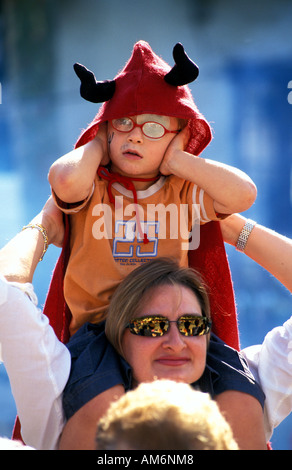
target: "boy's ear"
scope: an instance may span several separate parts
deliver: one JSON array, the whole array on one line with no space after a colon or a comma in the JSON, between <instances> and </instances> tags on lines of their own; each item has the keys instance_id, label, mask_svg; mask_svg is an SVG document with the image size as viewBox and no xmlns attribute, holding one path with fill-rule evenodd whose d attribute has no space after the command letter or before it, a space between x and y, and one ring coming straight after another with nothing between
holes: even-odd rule
<instances>
[{"instance_id":1,"label":"boy's ear","mask_svg":"<svg viewBox=\"0 0 292 470\"><path fill-rule=\"evenodd\" d=\"M191 60L185 52L182 44L178 43L173 47L173 56L175 64L171 70L165 75L164 80L169 84L175 86L182 86L187 84L193 81L197 78L199 73L199 69L197 65Z\"/></svg>"},{"instance_id":2,"label":"boy's ear","mask_svg":"<svg viewBox=\"0 0 292 470\"><path fill-rule=\"evenodd\" d=\"M99 103L107 101L113 97L115 90L115 80L106 81L98 82L94 76L93 72L89 71L86 67L78 63L74 63L74 69L76 74L81 81L80 91L81 97L88 101L95 103Z\"/></svg>"}]
</instances>

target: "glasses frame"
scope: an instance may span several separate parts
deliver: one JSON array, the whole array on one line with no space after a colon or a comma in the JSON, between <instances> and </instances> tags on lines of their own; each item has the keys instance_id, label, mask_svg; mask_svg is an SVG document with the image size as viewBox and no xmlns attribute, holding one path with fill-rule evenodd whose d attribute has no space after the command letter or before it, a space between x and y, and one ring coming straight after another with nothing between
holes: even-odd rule
<instances>
[{"instance_id":1,"label":"glasses frame","mask_svg":"<svg viewBox=\"0 0 292 470\"><path fill-rule=\"evenodd\" d=\"M117 118L110 121L112 126L116 131L124 133L130 133L134 128L139 127L145 137L156 140L160 139L166 135L164 134L172 133L177 134L181 131L179 130L171 131L165 128L162 124L155 121L147 121L142 124L135 123L130 117L125 117L130 120L132 124L132 128L129 130L124 131L119 129L114 125L114 121L118 120L119 119L124 119L122 118ZM153 124L151 123L160 125L163 128L164 132L162 136L158 137L152 137L148 135L144 132L143 127L147 124Z\"/></svg>"},{"instance_id":2,"label":"glasses frame","mask_svg":"<svg viewBox=\"0 0 292 470\"><path fill-rule=\"evenodd\" d=\"M126 326L132 334L139 336L150 337L161 337L168 333L170 327L170 323L176 323L179 333L183 336L187 337L191 337L202 336L207 334L211 331L212 321L208 317L200 315L185 314L180 317L176 320L172 321L167 318L167 317L159 315L148 315L132 319ZM148 319L153 322L154 321L165 322L166 330L161 328L161 334L160 334L152 329L151 334L147 335L141 333L146 330L142 329L135 332L135 327L137 331L137 327L134 326L134 322L138 322ZM183 318L185 321L189 320L191 321L198 320L202 323L197 328L204 326L204 332L191 335L186 334L180 330L179 325Z\"/></svg>"}]
</instances>

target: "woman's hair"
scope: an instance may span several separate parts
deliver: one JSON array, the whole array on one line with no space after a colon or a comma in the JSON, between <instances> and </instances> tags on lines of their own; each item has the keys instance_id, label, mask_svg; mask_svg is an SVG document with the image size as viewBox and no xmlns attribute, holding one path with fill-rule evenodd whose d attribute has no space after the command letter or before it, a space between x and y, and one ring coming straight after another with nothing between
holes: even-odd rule
<instances>
[{"instance_id":1,"label":"woman's hair","mask_svg":"<svg viewBox=\"0 0 292 470\"><path fill-rule=\"evenodd\" d=\"M106 336L116 350L123 356L122 345L122 339L127 323L136 316L143 301L145 301L145 296L148 291L153 288L164 285L180 285L190 289L195 295L199 302L203 316L210 318L210 307L208 294L199 274L193 268L184 268L179 266L176 261L168 258L158 258L140 266L130 273L121 283L117 288L111 300L107 315L105 330Z\"/></svg>"}]
</instances>

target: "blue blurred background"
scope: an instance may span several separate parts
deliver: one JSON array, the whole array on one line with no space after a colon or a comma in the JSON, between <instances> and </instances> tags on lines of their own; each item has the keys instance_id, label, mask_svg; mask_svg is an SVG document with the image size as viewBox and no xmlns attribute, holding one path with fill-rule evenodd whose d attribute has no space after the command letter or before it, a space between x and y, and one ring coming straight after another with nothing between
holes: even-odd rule
<instances>
[{"instance_id":1,"label":"blue blurred background","mask_svg":"<svg viewBox=\"0 0 292 470\"><path fill-rule=\"evenodd\" d=\"M0 0L0 80L1 84L0 125L0 248L42 208L50 192L46 177L49 167L56 158L71 150L81 131L91 120L97 111L97 106L84 101L79 97L79 81L73 71L72 64L79 61L95 72L98 80L112 79L129 59L134 42L141 39L148 41L156 53L172 64L172 48L176 42L182 42L187 52L200 66L200 78L191 85L194 98L200 110L212 124L215 138L202 155L239 167L250 175L258 187L258 199L246 215L291 238L292 233L292 179L291 162L292 140L292 81L292 35L291 31L292 5L291 0L246 0L242 2L231 0L155 0L123 2L116 0ZM262 342L266 333L272 328L281 324L291 315L291 296L277 281L233 248L227 247L232 271L237 302L242 347ZM0 435L10 437L16 411L3 363L0 367ZM45 259L38 267L34 282L40 305L44 303L47 288L54 265L59 253L58 248L50 247ZM291 414L274 432L272 443L274 449L292 449L292 418Z\"/></svg>"}]
</instances>

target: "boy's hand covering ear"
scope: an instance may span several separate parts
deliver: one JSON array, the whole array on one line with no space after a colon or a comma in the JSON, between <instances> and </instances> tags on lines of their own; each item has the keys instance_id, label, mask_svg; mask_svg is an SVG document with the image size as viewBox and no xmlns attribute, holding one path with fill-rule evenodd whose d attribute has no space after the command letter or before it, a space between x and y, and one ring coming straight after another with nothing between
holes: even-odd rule
<instances>
[{"instance_id":1,"label":"boy's hand covering ear","mask_svg":"<svg viewBox=\"0 0 292 470\"><path fill-rule=\"evenodd\" d=\"M167 148L164 156L160 166L160 174L166 175L175 174L174 168L180 165L180 156L182 151L185 151L190 137L190 132L188 126L187 126L177 134L171 141Z\"/></svg>"}]
</instances>

